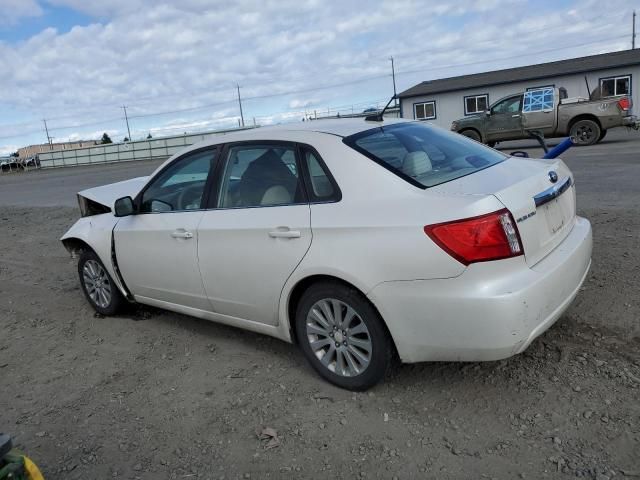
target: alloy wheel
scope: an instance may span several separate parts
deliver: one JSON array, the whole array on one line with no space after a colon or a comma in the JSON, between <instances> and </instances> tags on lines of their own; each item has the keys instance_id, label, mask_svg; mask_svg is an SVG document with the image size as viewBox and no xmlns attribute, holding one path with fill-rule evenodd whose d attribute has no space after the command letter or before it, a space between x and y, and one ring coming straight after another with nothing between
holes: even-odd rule
<instances>
[{"instance_id":1,"label":"alloy wheel","mask_svg":"<svg viewBox=\"0 0 640 480\"><path fill-rule=\"evenodd\" d=\"M366 325L360 316L352 307L337 299L328 298L317 301L311 308L306 316L306 336L313 353L324 367L335 374L346 377L353 377L359 375L365 371L371 362L373 347L371 335Z\"/></svg>"},{"instance_id":2,"label":"alloy wheel","mask_svg":"<svg viewBox=\"0 0 640 480\"><path fill-rule=\"evenodd\" d=\"M106 308L111 304L112 294L111 284L107 273L99 262L93 260L89 260L85 262L82 270L84 285L87 293L93 302L100 308Z\"/></svg>"}]
</instances>

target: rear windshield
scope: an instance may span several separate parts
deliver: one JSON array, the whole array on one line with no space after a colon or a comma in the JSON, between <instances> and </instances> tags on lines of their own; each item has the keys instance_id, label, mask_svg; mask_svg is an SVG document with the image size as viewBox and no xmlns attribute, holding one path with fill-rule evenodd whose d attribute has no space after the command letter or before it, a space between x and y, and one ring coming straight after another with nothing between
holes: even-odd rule
<instances>
[{"instance_id":1,"label":"rear windshield","mask_svg":"<svg viewBox=\"0 0 640 480\"><path fill-rule=\"evenodd\" d=\"M418 122L410 122L379 127L356 134L344 139L344 143L370 158L416 186L423 188L430 187L462 177L499 163L508 157L504 154L469 139L459 134Z\"/></svg>"}]
</instances>

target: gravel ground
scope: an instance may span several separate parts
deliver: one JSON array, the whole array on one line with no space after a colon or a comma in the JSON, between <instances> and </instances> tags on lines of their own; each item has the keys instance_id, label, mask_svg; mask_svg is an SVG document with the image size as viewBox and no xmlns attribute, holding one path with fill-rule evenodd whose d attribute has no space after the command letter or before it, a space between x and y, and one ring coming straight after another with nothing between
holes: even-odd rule
<instances>
[{"instance_id":1,"label":"gravel ground","mask_svg":"<svg viewBox=\"0 0 640 480\"><path fill-rule=\"evenodd\" d=\"M127 317L96 318L79 289L75 264L57 240L77 216L77 209L4 207L0 213L0 429L15 436L16 443L38 463L47 479L318 478L429 478L448 479L471 478L640 478L640 299L638 189L625 177L618 192L597 188L597 164L570 165L576 173L580 211L594 226L594 264L579 297L556 325L534 342L524 354L503 361L483 363L427 363L395 367L385 382L368 392L355 394L325 384L307 367L296 348L275 339L158 310L139 308ZM639 173L631 157L625 171Z\"/></svg>"}]
</instances>

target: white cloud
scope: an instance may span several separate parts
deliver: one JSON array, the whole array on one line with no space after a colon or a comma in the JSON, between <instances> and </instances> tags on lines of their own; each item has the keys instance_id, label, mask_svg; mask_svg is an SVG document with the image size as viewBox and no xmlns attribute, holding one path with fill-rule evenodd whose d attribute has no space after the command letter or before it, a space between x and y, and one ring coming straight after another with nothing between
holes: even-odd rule
<instances>
[{"instance_id":1,"label":"white cloud","mask_svg":"<svg viewBox=\"0 0 640 480\"><path fill-rule=\"evenodd\" d=\"M0 144L39 141L43 138L41 118L47 118L55 138L112 128L121 137L126 130L121 105L128 104L133 136L185 128L206 128L237 123L236 82L240 84L246 123L255 116L265 123L300 119L305 108L324 110L330 106L377 102L392 94L389 54L396 59L398 92L426 79L583 55L624 45L616 41L536 56L536 50L546 50L612 36L629 6L625 0L609 0L606 13L597 16L596 0L575 1L563 10L558 7L540 7L532 16L523 0L459 0L455 2L408 0L344 0L336 3L317 0L183 0L179 2L161 0L0 0L0 17L15 22L40 14L52 5L72 8L92 17L94 23L62 33L53 25L21 43L0 42ZM209 107L155 117L142 117L150 113L181 110L205 105ZM254 98L286 92L298 93L260 99ZM310 92L315 86L345 85ZM14 121L8 112L18 112ZM372 78L366 82L354 82L363 78ZM581 8L585 1L591 8Z\"/></svg>"},{"instance_id":2,"label":"white cloud","mask_svg":"<svg viewBox=\"0 0 640 480\"><path fill-rule=\"evenodd\" d=\"M21 19L25 17L36 17L42 15L43 11L39 4L34 0L0 0L0 27L17 23Z\"/></svg>"}]
</instances>

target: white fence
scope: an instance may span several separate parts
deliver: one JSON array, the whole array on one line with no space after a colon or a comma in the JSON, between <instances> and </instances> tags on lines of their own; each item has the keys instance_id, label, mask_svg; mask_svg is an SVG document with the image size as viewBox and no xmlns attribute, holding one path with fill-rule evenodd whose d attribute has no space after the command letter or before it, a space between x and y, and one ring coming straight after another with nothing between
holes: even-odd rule
<instances>
[{"instance_id":1,"label":"white fence","mask_svg":"<svg viewBox=\"0 0 640 480\"><path fill-rule=\"evenodd\" d=\"M107 144L69 150L52 151L39 154L40 168L49 168L118 162L141 160L163 160L185 147L217 135L223 135L227 133L244 129L235 129L167 137L122 143ZM247 127L246 129L255 127Z\"/></svg>"}]
</instances>

